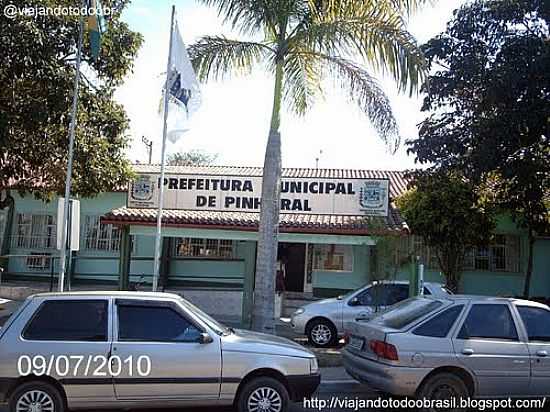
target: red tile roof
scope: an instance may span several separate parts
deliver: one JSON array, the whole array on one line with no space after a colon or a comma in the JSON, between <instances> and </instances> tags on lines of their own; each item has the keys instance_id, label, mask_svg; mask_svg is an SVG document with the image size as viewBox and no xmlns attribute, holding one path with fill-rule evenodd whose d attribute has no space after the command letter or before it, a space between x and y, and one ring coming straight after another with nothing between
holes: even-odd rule
<instances>
[{"instance_id":1,"label":"red tile roof","mask_svg":"<svg viewBox=\"0 0 550 412\"><path fill-rule=\"evenodd\" d=\"M301 214L280 214L280 232L287 232L337 234L353 234L364 235L373 234L380 231L398 233L409 229L397 210L391 208L389 217L376 217L329 215ZM163 210L163 225L170 227L195 227L215 229L258 230L259 213L242 212L197 211L183 210ZM142 209L121 207L108 213L102 218L102 223L146 225L155 225L157 218L157 209Z\"/></svg>"}]
</instances>

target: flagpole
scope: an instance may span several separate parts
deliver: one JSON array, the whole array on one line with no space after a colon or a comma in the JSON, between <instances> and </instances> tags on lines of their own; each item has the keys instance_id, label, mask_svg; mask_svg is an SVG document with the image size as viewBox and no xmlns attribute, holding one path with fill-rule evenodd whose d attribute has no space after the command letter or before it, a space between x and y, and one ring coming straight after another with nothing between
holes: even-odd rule
<instances>
[{"instance_id":1,"label":"flagpole","mask_svg":"<svg viewBox=\"0 0 550 412\"><path fill-rule=\"evenodd\" d=\"M69 148L65 189L64 212L61 224L60 263L59 271L58 288L61 293L64 289L66 264L67 235L68 225L68 220L70 199L72 172L72 168L74 153L74 149L75 131L77 119L78 97L79 91L80 71L83 37L84 16L83 13L80 17L78 40L74 84L74 89L70 127L69 132ZM85 0L81 4L86 5Z\"/></svg>"},{"instance_id":2,"label":"flagpole","mask_svg":"<svg viewBox=\"0 0 550 412\"><path fill-rule=\"evenodd\" d=\"M160 266L161 242L162 216L164 196L165 157L167 132L167 122L168 110L171 67L175 10L174 4L172 7L170 33L169 48L166 73L166 78L164 90L164 104L163 133L161 153L161 167L160 182L159 201L157 215L157 228L155 242L153 281L152 288L153 292L157 292Z\"/></svg>"}]
</instances>

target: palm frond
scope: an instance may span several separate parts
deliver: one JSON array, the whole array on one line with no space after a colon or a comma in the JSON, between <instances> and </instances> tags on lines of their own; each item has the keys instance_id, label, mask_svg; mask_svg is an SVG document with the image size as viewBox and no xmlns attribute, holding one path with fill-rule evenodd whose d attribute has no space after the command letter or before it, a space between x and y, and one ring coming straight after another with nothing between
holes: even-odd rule
<instances>
[{"instance_id":1,"label":"palm frond","mask_svg":"<svg viewBox=\"0 0 550 412\"><path fill-rule=\"evenodd\" d=\"M324 54L315 54L314 56L323 66L323 67L336 82L337 86L344 90L348 90L348 97L352 102L356 103L359 107L369 118L379 135L392 152L396 151L400 144L400 138L396 119L393 114L389 100L375 78L369 74L367 70L350 60L337 56L332 56Z\"/></svg>"},{"instance_id":2,"label":"palm frond","mask_svg":"<svg viewBox=\"0 0 550 412\"><path fill-rule=\"evenodd\" d=\"M383 73L389 73L396 80L400 90L408 90L411 94L417 91L427 70L427 66L424 56L415 39L406 29L406 25L399 9L391 5L395 2L402 3L407 0L366 0L362 1L346 0L324 0L321 7L316 0L309 0L312 11L310 23L294 34L292 41L300 43L316 51L330 55L352 55L358 52L377 70Z\"/></svg>"},{"instance_id":3,"label":"palm frond","mask_svg":"<svg viewBox=\"0 0 550 412\"><path fill-rule=\"evenodd\" d=\"M300 116L304 115L313 105L318 95L322 93L321 86L321 80L322 76L320 64L316 58L306 53L295 50L290 50L284 61L284 80L283 84L284 96L284 100L291 111Z\"/></svg>"},{"instance_id":4,"label":"palm frond","mask_svg":"<svg viewBox=\"0 0 550 412\"><path fill-rule=\"evenodd\" d=\"M197 73L198 78L202 81L210 79L222 79L226 76L233 74L249 74L253 68L261 64L269 55L274 53L273 49L263 43L241 41L228 39L223 36L203 36L188 49L190 59Z\"/></svg>"},{"instance_id":5,"label":"palm frond","mask_svg":"<svg viewBox=\"0 0 550 412\"><path fill-rule=\"evenodd\" d=\"M398 10L407 15L412 15L419 11L423 6L434 4L438 0L386 0L394 7Z\"/></svg>"},{"instance_id":6,"label":"palm frond","mask_svg":"<svg viewBox=\"0 0 550 412\"><path fill-rule=\"evenodd\" d=\"M214 7L218 10L218 14L223 17L225 23L229 23L233 29L238 31L243 34L251 35L268 29L272 34L277 35L280 30L302 6L303 0L198 0L203 4Z\"/></svg>"}]
</instances>

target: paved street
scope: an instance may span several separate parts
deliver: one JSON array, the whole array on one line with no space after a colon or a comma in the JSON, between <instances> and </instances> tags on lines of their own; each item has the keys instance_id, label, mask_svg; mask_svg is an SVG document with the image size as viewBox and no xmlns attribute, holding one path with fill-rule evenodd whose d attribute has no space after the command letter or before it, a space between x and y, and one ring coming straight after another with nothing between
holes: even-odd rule
<instances>
[{"instance_id":1,"label":"paved street","mask_svg":"<svg viewBox=\"0 0 550 412\"><path fill-rule=\"evenodd\" d=\"M323 380L317 392L311 399L326 400L328 403L332 397L337 397L342 400L347 398L352 399L358 398L363 399L371 398L377 396L377 394L363 385L359 384L346 375L342 368L324 368L322 371ZM297 403L293 403L289 412L314 411L319 411L318 404L313 404L308 408L303 406L302 402ZM213 410L212 408L194 408L190 409L180 409L186 412L207 412ZM327 408L322 408L323 411L332 412L341 412L353 410L349 408ZM232 412L234 408L216 408L215 411L224 412ZM162 410L148 410L152 412L169 412L170 410ZM0 412L7 412L7 409L0 408ZM373 408L371 411L376 412ZM115 411L105 411L109 412Z\"/></svg>"}]
</instances>

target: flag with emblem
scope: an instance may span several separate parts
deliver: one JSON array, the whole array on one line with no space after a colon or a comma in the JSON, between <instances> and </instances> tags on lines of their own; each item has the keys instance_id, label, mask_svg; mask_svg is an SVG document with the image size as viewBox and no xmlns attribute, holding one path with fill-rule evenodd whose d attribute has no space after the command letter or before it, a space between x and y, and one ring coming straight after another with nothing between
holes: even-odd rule
<instances>
[{"instance_id":1,"label":"flag with emblem","mask_svg":"<svg viewBox=\"0 0 550 412\"><path fill-rule=\"evenodd\" d=\"M91 10L88 15L87 20L87 30L89 35L90 45L90 49L92 57L95 61L99 55L101 47L101 38L102 34L106 31L106 25L103 13L101 4L99 0L88 0L88 9Z\"/></svg>"},{"instance_id":2,"label":"flag with emblem","mask_svg":"<svg viewBox=\"0 0 550 412\"><path fill-rule=\"evenodd\" d=\"M201 104L201 95L199 85L186 48L180 33L176 22L174 22L174 29L172 33L172 48L170 62L170 72L168 78L169 103L167 125L167 138L174 144L183 134L189 130L191 116L197 111Z\"/></svg>"}]
</instances>

